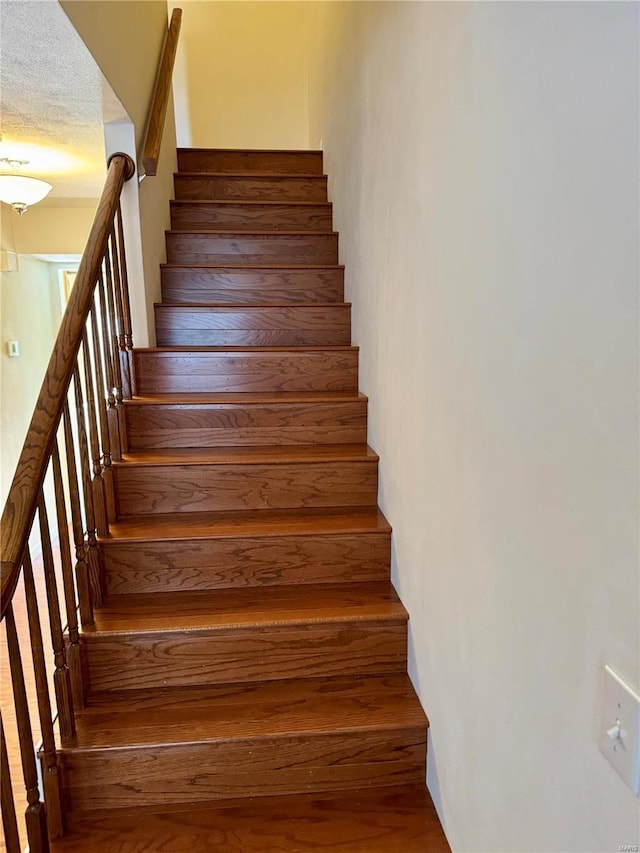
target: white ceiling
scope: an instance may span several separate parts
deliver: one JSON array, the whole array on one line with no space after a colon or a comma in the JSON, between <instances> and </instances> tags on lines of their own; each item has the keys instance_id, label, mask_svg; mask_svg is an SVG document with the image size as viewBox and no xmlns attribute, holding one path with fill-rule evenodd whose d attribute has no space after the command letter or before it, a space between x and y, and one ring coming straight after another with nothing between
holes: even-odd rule
<instances>
[{"instance_id":1,"label":"white ceiling","mask_svg":"<svg viewBox=\"0 0 640 853\"><path fill-rule=\"evenodd\" d=\"M103 122L126 118L124 110L80 37L56 0L0 0L0 156L29 161L23 172L44 178L54 185L49 198L55 204L55 198L95 198L99 196L106 171L104 147Z\"/></svg>"}]
</instances>

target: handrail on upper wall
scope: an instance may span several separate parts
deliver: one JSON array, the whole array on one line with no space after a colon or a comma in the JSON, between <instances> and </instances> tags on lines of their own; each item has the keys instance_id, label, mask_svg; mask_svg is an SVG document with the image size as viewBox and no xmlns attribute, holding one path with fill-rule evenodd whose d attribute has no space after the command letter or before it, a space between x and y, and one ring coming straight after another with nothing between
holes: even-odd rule
<instances>
[{"instance_id":1,"label":"handrail on upper wall","mask_svg":"<svg viewBox=\"0 0 640 853\"><path fill-rule=\"evenodd\" d=\"M164 44L153 94L144 144L141 157L145 176L156 176L166 115L171 87L172 76L181 24L182 9L176 7L172 13Z\"/></svg>"}]
</instances>

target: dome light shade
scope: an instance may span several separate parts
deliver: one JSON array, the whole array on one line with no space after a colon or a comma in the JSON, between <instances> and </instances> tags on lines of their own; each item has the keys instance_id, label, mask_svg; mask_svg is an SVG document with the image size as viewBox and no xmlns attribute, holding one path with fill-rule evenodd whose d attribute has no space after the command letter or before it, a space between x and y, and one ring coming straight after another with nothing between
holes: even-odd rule
<instances>
[{"instance_id":1,"label":"dome light shade","mask_svg":"<svg viewBox=\"0 0 640 853\"><path fill-rule=\"evenodd\" d=\"M28 176L17 174L17 167L25 164L24 162L11 160L2 160L1 162L7 163L15 169L13 174L0 174L0 201L10 205L20 215L24 214L28 207L42 201L51 190L53 186L44 180Z\"/></svg>"}]
</instances>

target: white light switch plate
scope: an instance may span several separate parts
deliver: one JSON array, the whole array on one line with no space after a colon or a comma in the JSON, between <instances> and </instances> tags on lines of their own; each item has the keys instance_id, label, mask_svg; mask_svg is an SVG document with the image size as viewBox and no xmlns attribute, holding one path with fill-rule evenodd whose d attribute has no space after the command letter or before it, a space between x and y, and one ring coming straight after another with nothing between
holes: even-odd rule
<instances>
[{"instance_id":1,"label":"white light switch plate","mask_svg":"<svg viewBox=\"0 0 640 853\"><path fill-rule=\"evenodd\" d=\"M636 795L640 794L640 696L615 673L609 666L605 666L603 699L599 727L599 749L621 777Z\"/></svg>"},{"instance_id":2,"label":"white light switch plate","mask_svg":"<svg viewBox=\"0 0 640 853\"><path fill-rule=\"evenodd\" d=\"M20 348L18 340L12 340L7 342L7 348L9 357L20 357Z\"/></svg>"}]
</instances>

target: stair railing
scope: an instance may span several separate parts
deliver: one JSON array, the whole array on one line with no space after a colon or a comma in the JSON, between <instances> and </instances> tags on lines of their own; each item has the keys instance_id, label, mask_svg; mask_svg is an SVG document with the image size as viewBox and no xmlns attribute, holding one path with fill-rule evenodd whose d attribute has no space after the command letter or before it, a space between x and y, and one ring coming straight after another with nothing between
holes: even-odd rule
<instances>
[{"instance_id":1,"label":"stair railing","mask_svg":"<svg viewBox=\"0 0 640 853\"><path fill-rule=\"evenodd\" d=\"M49 839L64 834L61 781L56 750L55 726L36 589L42 571L54 667L53 680L59 741L63 745L72 743L75 735L75 710L84 704L78 627L92 625L94 607L102 602L104 579L98 537L107 535L116 512L112 462L121 458L126 442L123 402L135 391L132 370L132 329L120 198L124 183L135 174L135 165L129 155L118 153L110 157L106 182L37 401L2 516L1 534L0 618L6 629L6 642L26 799L25 824L30 853L49 850ZM21 849L5 735L0 718L2 824L8 853L18 853ZM43 798L41 792L22 656L27 636L31 654L41 736L40 755ZM14 605L21 580L27 613L18 613ZM51 527L58 532L52 539L48 515L55 515Z\"/></svg>"},{"instance_id":2,"label":"stair railing","mask_svg":"<svg viewBox=\"0 0 640 853\"><path fill-rule=\"evenodd\" d=\"M154 89L141 159L146 177L156 176L164 129L164 125L170 94L173 70L181 25L182 9L174 8L165 38L159 67Z\"/></svg>"}]
</instances>

